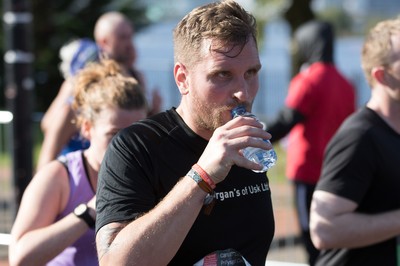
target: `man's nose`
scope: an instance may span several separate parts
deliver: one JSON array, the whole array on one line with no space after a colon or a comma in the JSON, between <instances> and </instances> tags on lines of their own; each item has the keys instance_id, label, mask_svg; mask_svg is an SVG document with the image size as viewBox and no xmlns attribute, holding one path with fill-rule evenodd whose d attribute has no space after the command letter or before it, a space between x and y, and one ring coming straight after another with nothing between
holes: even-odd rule
<instances>
[{"instance_id":1,"label":"man's nose","mask_svg":"<svg viewBox=\"0 0 400 266\"><path fill-rule=\"evenodd\" d=\"M240 102L247 102L248 100L249 95L248 90L249 88L247 83L243 77L242 79L238 79L237 83L235 87L234 96L235 99L236 97L239 101Z\"/></svg>"}]
</instances>

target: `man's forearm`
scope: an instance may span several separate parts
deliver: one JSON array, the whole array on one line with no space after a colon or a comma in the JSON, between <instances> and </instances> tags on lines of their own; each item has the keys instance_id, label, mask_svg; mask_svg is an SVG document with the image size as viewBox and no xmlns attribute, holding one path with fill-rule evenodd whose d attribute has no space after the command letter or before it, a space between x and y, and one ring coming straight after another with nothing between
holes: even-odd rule
<instances>
[{"instance_id":1,"label":"man's forearm","mask_svg":"<svg viewBox=\"0 0 400 266\"><path fill-rule=\"evenodd\" d=\"M166 265L174 256L178 250L201 210L206 193L198 187L198 185L191 179L185 176L171 191L154 209L130 223L120 230L114 225L110 224L103 227L99 230L96 239L100 264L101 265Z\"/></svg>"},{"instance_id":2,"label":"man's forearm","mask_svg":"<svg viewBox=\"0 0 400 266\"><path fill-rule=\"evenodd\" d=\"M306 119L305 118L301 113L294 109L291 109L287 107L283 107L285 108L281 109L274 121L269 122L267 125L267 130L272 136L271 140L269 141L273 142L278 141L287 135L296 124L301 122Z\"/></svg>"},{"instance_id":3,"label":"man's forearm","mask_svg":"<svg viewBox=\"0 0 400 266\"><path fill-rule=\"evenodd\" d=\"M376 214L366 214L355 212L355 208L350 205L345 206L342 202L346 204L346 200L342 198L335 198L335 202L329 202L321 197L317 197L322 193L319 191L315 191L311 211L310 228L313 242L317 248L321 249L344 248L355 248L369 245L384 241L400 234L400 210ZM350 204L351 201L347 200Z\"/></svg>"}]
</instances>

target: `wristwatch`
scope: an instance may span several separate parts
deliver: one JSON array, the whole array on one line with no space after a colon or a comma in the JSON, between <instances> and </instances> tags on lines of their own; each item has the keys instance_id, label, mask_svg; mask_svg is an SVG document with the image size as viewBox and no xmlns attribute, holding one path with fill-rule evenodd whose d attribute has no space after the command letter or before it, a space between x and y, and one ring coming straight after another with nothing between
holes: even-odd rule
<instances>
[{"instance_id":1,"label":"wristwatch","mask_svg":"<svg viewBox=\"0 0 400 266\"><path fill-rule=\"evenodd\" d=\"M86 205L88 204L80 203L74 210L74 214L79 218L85 221L89 228L94 228L95 226L95 219L91 216L89 212L89 207Z\"/></svg>"}]
</instances>

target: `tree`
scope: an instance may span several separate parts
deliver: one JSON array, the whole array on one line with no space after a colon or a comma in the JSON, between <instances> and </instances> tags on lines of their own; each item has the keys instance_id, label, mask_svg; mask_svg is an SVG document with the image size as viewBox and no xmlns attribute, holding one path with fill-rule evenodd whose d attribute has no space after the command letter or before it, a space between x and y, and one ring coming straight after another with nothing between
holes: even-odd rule
<instances>
[{"instance_id":1,"label":"tree","mask_svg":"<svg viewBox=\"0 0 400 266\"><path fill-rule=\"evenodd\" d=\"M310 6L312 1L313 0L292 0L291 3L288 8L284 13L284 17L288 22L291 28L293 34L293 32L295 32L298 27L302 24L306 22L315 18L315 15Z\"/></svg>"},{"instance_id":2,"label":"tree","mask_svg":"<svg viewBox=\"0 0 400 266\"><path fill-rule=\"evenodd\" d=\"M2 110L6 106L14 115L12 131L13 178L16 190L16 201L18 206L23 193L31 178L33 165L32 154L33 139L32 128L32 112L35 106L40 111L45 111L56 94L63 80L58 70L59 61L58 52L62 45L74 38L87 37L92 37L94 25L98 17L103 13L110 10L118 10L131 18L133 23L139 28L147 24L144 7L137 6L131 1L124 1L64 0L53 1L35 0L4 0L1 13L7 12L4 18L4 33L0 35L1 41L0 46L3 51L7 49L7 58L1 66L2 77L7 77L7 84L3 80L2 84L3 92L1 102Z\"/></svg>"},{"instance_id":3,"label":"tree","mask_svg":"<svg viewBox=\"0 0 400 266\"><path fill-rule=\"evenodd\" d=\"M35 109L42 112L46 110L48 106L57 93L63 79L58 69L60 61L58 53L62 45L74 38L87 37L93 38L93 29L95 22L100 15L106 11L115 10L121 11L131 19L137 31L149 24L149 20L146 17L146 7L140 4L138 0L67 0L48 1L46 0L31 0L33 18L33 51L35 58L33 66L33 72L35 83ZM4 52L4 36L0 35L0 49ZM3 93L0 104L3 108L4 104L4 93ZM1 66L0 71L4 72L4 66Z\"/></svg>"},{"instance_id":4,"label":"tree","mask_svg":"<svg viewBox=\"0 0 400 266\"><path fill-rule=\"evenodd\" d=\"M292 36L296 29L302 24L306 22L315 18L315 15L311 8L311 4L313 0L256 0L258 6L258 10L261 10L265 13L260 15L260 11L256 11L257 20L262 20L261 24L258 28L262 28L268 19L266 13L267 9L273 9L277 14L272 14L269 12L269 16L280 16L284 18L288 23L291 29ZM298 73L300 66L298 62L297 55L295 49L291 49L292 65L292 71L291 69L292 76Z\"/></svg>"},{"instance_id":5,"label":"tree","mask_svg":"<svg viewBox=\"0 0 400 266\"><path fill-rule=\"evenodd\" d=\"M296 31L299 26L315 18L315 15L310 6L312 1L313 0L292 0L290 5L288 9L283 13L284 17L288 22L291 28L292 38L292 43L294 42L293 37L294 32ZM295 49L291 49L292 65L291 74L292 76L296 75L299 71L301 66L299 62L297 52Z\"/></svg>"}]
</instances>

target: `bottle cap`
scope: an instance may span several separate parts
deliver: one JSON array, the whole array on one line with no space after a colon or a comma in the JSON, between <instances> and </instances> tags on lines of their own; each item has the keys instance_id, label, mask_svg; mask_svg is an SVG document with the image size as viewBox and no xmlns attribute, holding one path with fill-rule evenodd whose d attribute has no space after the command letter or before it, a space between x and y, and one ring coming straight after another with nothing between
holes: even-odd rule
<instances>
[{"instance_id":1,"label":"bottle cap","mask_svg":"<svg viewBox=\"0 0 400 266\"><path fill-rule=\"evenodd\" d=\"M231 113L233 118L237 116L242 115L246 113L246 108L244 107L246 106L240 105L238 106L233 109L232 109Z\"/></svg>"}]
</instances>

